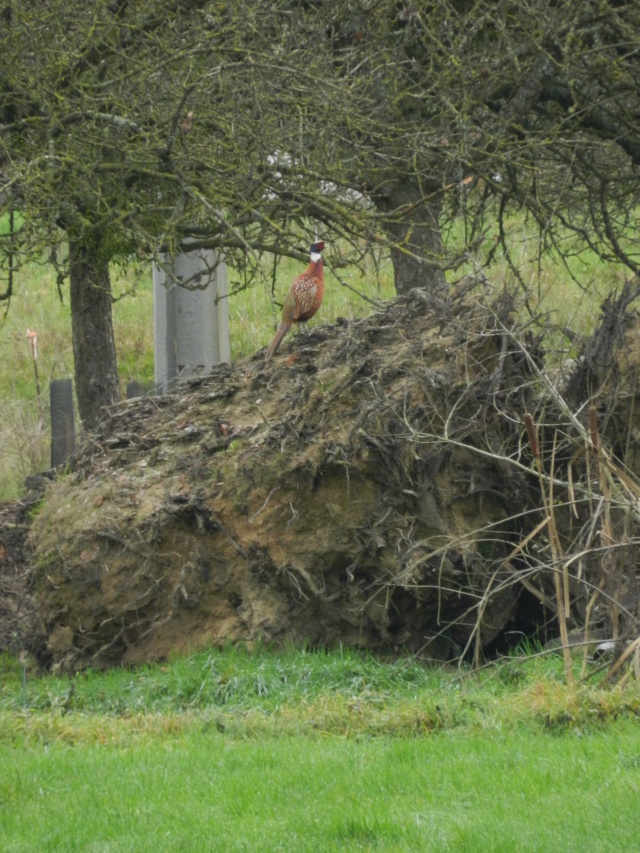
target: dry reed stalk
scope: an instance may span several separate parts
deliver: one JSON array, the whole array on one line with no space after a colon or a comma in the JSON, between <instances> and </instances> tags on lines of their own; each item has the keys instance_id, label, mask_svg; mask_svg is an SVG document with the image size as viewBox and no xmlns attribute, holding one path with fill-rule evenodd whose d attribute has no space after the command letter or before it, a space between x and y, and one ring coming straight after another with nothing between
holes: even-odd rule
<instances>
[{"instance_id":1,"label":"dry reed stalk","mask_svg":"<svg viewBox=\"0 0 640 853\"><path fill-rule=\"evenodd\" d=\"M530 446L535 460L545 515L553 566L557 613L567 681L569 684L573 684L573 672L567 625L567 619L570 614L570 605L568 575L568 569L562 560L562 551L558 534L553 505L553 482L555 455L555 437L552 455L552 468L547 490L543 473L541 455L534 419L530 413L525 413L524 421ZM563 564L562 577L558 567Z\"/></svg>"}]
</instances>

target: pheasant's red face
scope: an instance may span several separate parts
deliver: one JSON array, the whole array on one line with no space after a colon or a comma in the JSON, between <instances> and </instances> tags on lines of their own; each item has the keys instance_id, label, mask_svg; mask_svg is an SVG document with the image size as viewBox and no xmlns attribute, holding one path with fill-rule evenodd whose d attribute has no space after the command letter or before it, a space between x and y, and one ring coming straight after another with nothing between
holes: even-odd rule
<instances>
[{"instance_id":1,"label":"pheasant's red face","mask_svg":"<svg viewBox=\"0 0 640 853\"><path fill-rule=\"evenodd\" d=\"M315 253L319 253L323 250L325 246L325 242L319 241L321 242L315 242L311 247L311 252Z\"/></svg>"}]
</instances>

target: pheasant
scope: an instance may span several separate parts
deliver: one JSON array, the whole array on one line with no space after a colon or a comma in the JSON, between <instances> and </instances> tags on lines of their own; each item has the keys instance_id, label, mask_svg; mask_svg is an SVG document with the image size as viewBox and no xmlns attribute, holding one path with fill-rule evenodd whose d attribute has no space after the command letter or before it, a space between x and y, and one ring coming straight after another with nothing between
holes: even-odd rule
<instances>
[{"instance_id":1,"label":"pheasant","mask_svg":"<svg viewBox=\"0 0 640 853\"><path fill-rule=\"evenodd\" d=\"M284 301L282 311L282 318L276 333L265 355L267 362L274 354L293 323L305 321L311 318L317 311L321 305L324 294L324 286L323 269L321 253L325 246L324 242L316 242L311 245L310 252L310 262L306 270L295 279Z\"/></svg>"}]
</instances>

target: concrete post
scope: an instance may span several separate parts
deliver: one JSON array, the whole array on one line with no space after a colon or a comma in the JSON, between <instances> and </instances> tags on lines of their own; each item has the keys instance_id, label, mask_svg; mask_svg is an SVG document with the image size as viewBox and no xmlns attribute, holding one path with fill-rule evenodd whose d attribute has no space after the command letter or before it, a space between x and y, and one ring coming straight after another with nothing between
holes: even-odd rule
<instances>
[{"instance_id":1,"label":"concrete post","mask_svg":"<svg viewBox=\"0 0 640 853\"><path fill-rule=\"evenodd\" d=\"M166 393L174 387L176 380L207 374L215 364L230 360L226 264L218 260L215 251L198 249L184 252L174 258L164 254L153 268L155 360L155 380L158 394Z\"/></svg>"},{"instance_id":2,"label":"concrete post","mask_svg":"<svg viewBox=\"0 0 640 853\"><path fill-rule=\"evenodd\" d=\"M72 380L70 379L53 380L50 385L51 437L51 467L55 468L64 464L73 455L75 448L75 424Z\"/></svg>"}]
</instances>

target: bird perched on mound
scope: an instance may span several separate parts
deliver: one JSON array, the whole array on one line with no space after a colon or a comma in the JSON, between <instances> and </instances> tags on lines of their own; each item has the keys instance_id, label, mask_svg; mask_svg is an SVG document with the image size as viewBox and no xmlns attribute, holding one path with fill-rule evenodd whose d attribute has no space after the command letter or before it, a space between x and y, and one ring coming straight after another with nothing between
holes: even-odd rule
<instances>
[{"instance_id":1,"label":"bird perched on mound","mask_svg":"<svg viewBox=\"0 0 640 853\"><path fill-rule=\"evenodd\" d=\"M306 270L295 279L283 303L281 322L265 356L265 360L269 360L274 354L293 323L302 322L311 318L318 310L322 302L324 294L324 288L323 267L321 253L325 246L324 242L316 242L311 245L310 252L310 262Z\"/></svg>"}]
</instances>

